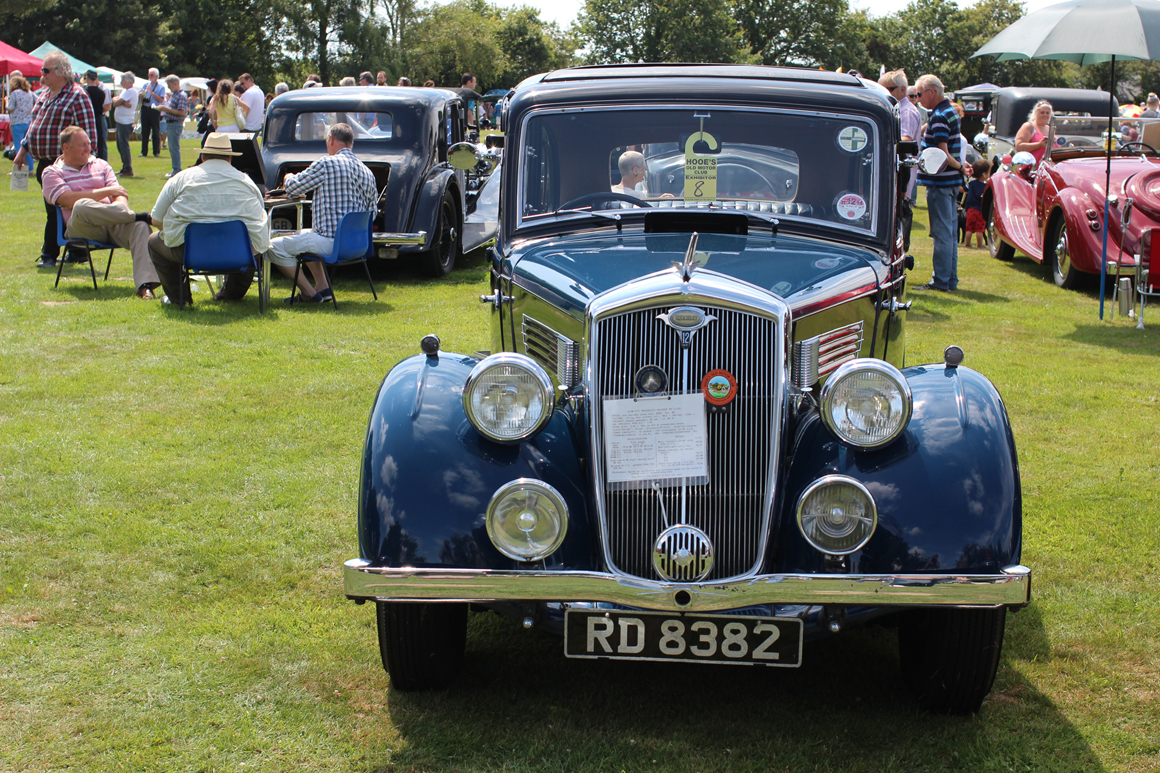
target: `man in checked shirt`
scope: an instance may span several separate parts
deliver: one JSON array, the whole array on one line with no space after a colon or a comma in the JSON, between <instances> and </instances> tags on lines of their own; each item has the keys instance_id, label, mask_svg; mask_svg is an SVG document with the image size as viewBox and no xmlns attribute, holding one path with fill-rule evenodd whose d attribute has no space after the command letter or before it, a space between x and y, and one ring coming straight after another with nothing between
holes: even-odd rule
<instances>
[{"instance_id":1,"label":"man in checked shirt","mask_svg":"<svg viewBox=\"0 0 1160 773\"><path fill-rule=\"evenodd\" d=\"M68 126L78 126L89 137L96 136L97 128L92 103L86 91L75 83L70 62L65 54L56 50L46 55L42 68L42 83L46 88L32 108L32 120L14 160L14 168L23 168L29 155L36 160L36 179L43 186L43 173L61 154L61 134ZM37 266L41 268L55 268L60 249L57 242L56 205L45 200L46 222L40 259Z\"/></svg>"},{"instance_id":2,"label":"man in checked shirt","mask_svg":"<svg viewBox=\"0 0 1160 773\"><path fill-rule=\"evenodd\" d=\"M314 191L311 209L313 227L293 235L273 239L267 257L291 280L298 273L298 284L301 294L284 299L289 303L324 303L334 299L323 268L316 260L307 264L314 279L312 285L305 272L296 272L297 256L303 254L328 254L332 252L336 230L342 217L349 212L375 212L377 189L373 174L352 152L354 137L351 127L343 122L330 125L326 140L327 155L314 162L302 172L285 176L283 185L288 195L298 195Z\"/></svg>"}]
</instances>

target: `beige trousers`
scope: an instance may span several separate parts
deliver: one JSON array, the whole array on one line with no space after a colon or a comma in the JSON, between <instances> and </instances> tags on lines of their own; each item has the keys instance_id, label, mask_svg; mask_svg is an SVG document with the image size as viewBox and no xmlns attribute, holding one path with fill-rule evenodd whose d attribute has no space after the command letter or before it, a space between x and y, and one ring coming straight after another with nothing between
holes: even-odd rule
<instances>
[{"instance_id":1,"label":"beige trousers","mask_svg":"<svg viewBox=\"0 0 1160 773\"><path fill-rule=\"evenodd\" d=\"M75 204L65 230L66 237L89 239L105 243L111 243L130 251L133 263L134 282L139 289L143 284L157 285L160 281L148 252L149 225L134 220L134 214L123 199L116 199L113 203L105 204L89 199L80 199Z\"/></svg>"}]
</instances>

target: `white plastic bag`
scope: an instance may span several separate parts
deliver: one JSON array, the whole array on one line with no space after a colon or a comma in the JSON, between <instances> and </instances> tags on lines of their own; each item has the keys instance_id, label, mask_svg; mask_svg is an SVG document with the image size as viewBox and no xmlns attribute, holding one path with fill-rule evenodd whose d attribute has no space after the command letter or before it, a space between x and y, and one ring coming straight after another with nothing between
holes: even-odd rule
<instances>
[{"instance_id":1,"label":"white plastic bag","mask_svg":"<svg viewBox=\"0 0 1160 773\"><path fill-rule=\"evenodd\" d=\"M28 188L29 170L27 166L19 167L13 166L11 174L10 185L10 190L26 192Z\"/></svg>"}]
</instances>

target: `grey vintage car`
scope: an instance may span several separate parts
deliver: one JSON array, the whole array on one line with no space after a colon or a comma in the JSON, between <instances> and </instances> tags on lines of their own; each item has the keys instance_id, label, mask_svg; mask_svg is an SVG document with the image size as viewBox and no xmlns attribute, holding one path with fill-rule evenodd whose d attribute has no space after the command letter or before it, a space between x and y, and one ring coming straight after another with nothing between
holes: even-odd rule
<instances>
[{"instance_id":1,"label":"grey vintage car","mask_svg":"<svg viewBox=\"0 0 1160 773\"><path fill-rule=\"evenodd\" d=\"M456 93L440 89L367 87L363 88L318 88L293 91L273 99L267 113L262 154L268 189L279 189L286 174L300 171L326 152L325 137L331 123L348 123L355 132L355 153L374 173L380 192L374 223L376 254L383 258L411 258L429 275L440 276L450 271L463 252L474 249L494 239L497 202L485 196L483 210L477 206L492 169L484 164L465 173L448 165L448 149L465 139L467 128L463 102ZM288 211L273 211L274 227L293 228ZM310 224L307 208L304 225Z\"/></svg>"},{"instance_id":2,"label":"grey vintage car","mask_svg":"<svg viewBox=\"0 0 1160 773\"><path fill-rule=\"evenodd\" d=\"M1006 615L1030 599L1030 570L1022 565L1022 499L1012 428L997 389L949 345L941 363L906 363L907 267L898 222L899 123L887 95L848 75L802 69L722 65L645 65L567 69L529 78L505 101L499 237L491 253L491 292L481 298L491 323L491 352L443 352L436 334L386 374L370 414L360 474L357 556L344 563L345 594L375 607L381 660L398 690L451 684L464 658L468 613L488 610L563 635L563 656L794 668L809 657L810 641L874 619L896 628L903 675L923 705L935 711L974 712L988 694L999 665ZM626 152L645 158L653 177L633 184L612 172Z\"/></svg>"}]
</instances>

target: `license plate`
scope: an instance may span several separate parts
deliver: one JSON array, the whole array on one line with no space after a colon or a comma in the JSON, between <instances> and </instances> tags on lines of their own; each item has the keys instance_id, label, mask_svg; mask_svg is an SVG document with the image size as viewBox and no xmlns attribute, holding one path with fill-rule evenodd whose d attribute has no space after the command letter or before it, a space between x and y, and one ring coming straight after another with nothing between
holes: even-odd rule
<instances>
[{"instance_id":1,"label":"license plate","mask_svg":"<svg viewBox=\"0 0 1160 773\"><path fill-rule=\"evenodd\" d=\"M790 667L800 667L804 626L801 620L792 618L740 617L721 615L681 615L662 612L570 610L565 613L565 656L571 658L597 658L662 661L684 661Z\"/></svg>"}]
</instances>

